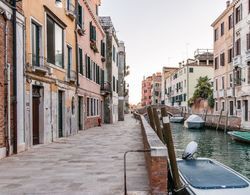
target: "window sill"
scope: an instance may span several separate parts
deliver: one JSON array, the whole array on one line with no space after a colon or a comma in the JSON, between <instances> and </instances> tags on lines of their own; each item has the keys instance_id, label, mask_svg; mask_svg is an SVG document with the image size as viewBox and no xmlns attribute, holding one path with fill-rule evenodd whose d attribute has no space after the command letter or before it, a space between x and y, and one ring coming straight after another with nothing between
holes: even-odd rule
<instances>
[{"instance_id":1,"label":"window sill","mask_svg":"<svg viewBox=\"0 0 250 195\"><path fill-rule=\"evenodd\" d=\"M66 73L66 70L63 68L50 63L48 63L48 66L52 68L60 71Z\"/></svg>"}]
</instances>

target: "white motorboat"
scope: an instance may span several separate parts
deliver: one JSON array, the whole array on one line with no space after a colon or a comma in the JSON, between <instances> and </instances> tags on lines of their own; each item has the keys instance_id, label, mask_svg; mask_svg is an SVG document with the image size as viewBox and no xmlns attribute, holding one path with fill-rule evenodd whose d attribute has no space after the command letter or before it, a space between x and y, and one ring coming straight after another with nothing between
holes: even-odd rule
<instances>
[{"instance_id":1,"label":"white motorboat","mask_svg":"<svg viewBox=\"0 0 250 195\"><path fill-rule=\"evenodd\" d=\"M184 122L184 126L187 128L192 129L200 129L204 127L205 123L205 122L200 116L196 115L192 115L190 116L189 116L187 120Z\"/></svg>"},{"instance_id":2,"label":"white motorboat","mask_svg":"<svg viewBox=\"0 0 250 195\"><path fill-rule=\"evenodd\" d=\"M182 157L184 159L177 159L177 162L181 181L183 185L183 190L187 191L191 195L214 195L219 194L224 195L250 195L250 181L244 176L230 168L219 162L215 160L207 158L201 158L193 159L194 152L195 154L197 150L197 142L191 142L187 147Z\"/></svg>"},{"instance_id":3,"label":"white motorboat","mask_svg":"<svg viewBox=\"0 0 250 195\"><path fill-rule=\"evenodd\" d=\"M174 116L170 117L170 122L173 123L182 123L184 121L184 117L180 116Z\"/></svg>"}]
</instances>

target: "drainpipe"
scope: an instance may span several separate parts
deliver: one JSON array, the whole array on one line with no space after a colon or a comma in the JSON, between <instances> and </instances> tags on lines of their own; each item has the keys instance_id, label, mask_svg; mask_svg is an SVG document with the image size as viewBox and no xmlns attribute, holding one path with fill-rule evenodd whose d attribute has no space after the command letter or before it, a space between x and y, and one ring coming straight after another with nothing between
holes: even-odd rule
<instances>
[{"instance_id":1,"label":"drainpipe","mask_svg":"<svg viewBox=\"0 0 250 195\"><path fill-rule=\"evenodd\" d=\"M233 79L232 86L233 92L234 102L234 106L235 114L237 115L236 107L237 101L236 103L236 98L235 83L235 70L233 66L232 81ZM235 14L234 16L235 10L235 3L233 6L233 59L235 56Z\"/></svg>"},{"instance_id":2,"label":"drainpipe","mask_svg":"<svg viewBox=\"0 0 250 195\"><path fill-rule=\"evenodd\" d=\"M76 66L77 80L76 95L77 93L77 89L79 86L79 69L78 65L79 67L78 58L78 50L79 52L78 45L78 41L77 26L77 19L75 19L75 32L76 48L76 53L75 51L76 55ZM75 0L75 5L77 8L78 4L78 0ZM76 11L76 15L78 15L78 9L76 8L75 7Z\"/></svg>"},{"instance_id":3,"label":"drainpipe","mask_svg":"<svg viewBox=\"0 0 250 195\"><path fill-rule=\"evenodd\" d=\"M13 121L14 145L13 152L16 153L17 153L17 102L16 98L17 90L17 86L16 80L17 82L16 75L16 71L17 61L16 57L17 53L16 44L16 24L17 20L16 15L16 0L13 0L12 3L13 17L12 21L13 29Z\"/></svg>"}]
</instances>

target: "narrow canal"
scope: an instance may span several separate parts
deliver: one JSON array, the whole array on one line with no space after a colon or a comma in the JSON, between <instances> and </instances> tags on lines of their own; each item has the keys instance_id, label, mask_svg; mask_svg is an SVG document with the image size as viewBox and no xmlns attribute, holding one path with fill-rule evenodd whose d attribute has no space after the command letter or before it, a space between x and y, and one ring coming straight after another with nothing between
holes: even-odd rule
<instances>
[{"instance_id":1,"label":"narrow canal","mask_svg":"<svg viewBox=\"0 0 250 195\"><path fill-rule=\"evenodd\" d=\"M212 129L196 130L192 130L184 128L182 124L171 124L172 128L173 137L177 155L178 158L180 158L187 144L192 141L196 141L198 144L198 152L197 157L205 157L215 159L220 162L230 167L244 175L250 179L250 145L233 141L230 136L221 131L217 131Z\"/></svg>"}]
</instances>

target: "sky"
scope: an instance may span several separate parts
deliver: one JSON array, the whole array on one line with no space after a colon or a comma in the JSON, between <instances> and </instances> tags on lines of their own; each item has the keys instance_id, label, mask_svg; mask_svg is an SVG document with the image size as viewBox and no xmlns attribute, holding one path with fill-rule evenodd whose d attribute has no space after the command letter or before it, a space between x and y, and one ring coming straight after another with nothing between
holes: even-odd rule
<instances>
[{"instance_id":1,"label":"sky","mask_svg":"<svg viewBox=\"0 0 250 195\"><path fill-rule=\"evenodd\" d=\"M135 104L140 102L141 98L141 82L144 76L149 76L156 72L161 72L163 66L174 67L180 62L193 57L195 49L204 48L213 49L213 30L211 25L216 18L223 12L226 7L226 0L102 0L99 16L111 16L113 24L117 32L118 39L125 41L127 56L127 65L130 66L130 74L126 79L129 84L130 96L130 103Z\"/></svg>"}]
</instances>

